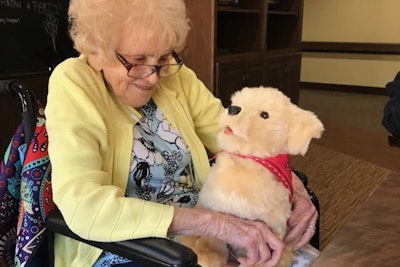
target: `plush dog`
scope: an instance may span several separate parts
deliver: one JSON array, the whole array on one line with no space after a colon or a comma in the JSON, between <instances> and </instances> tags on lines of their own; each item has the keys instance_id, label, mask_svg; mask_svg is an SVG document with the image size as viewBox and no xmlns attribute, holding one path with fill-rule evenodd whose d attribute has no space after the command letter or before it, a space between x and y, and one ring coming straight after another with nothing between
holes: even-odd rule
<instances>
[{"instance_id":1,"label":"plush dog","mask_svg":"<svg viewBox=\"0 0 400 267\"><path fill-rule=\"evenodd\" d=\"M283 239L287 231L287 221L291 213L291 203L293 196L293 189L291 177L291 171L288 154L305 154L312 138L319 138L324 128L322 124L314 113L301 109L295 105L279 89L260 87L258 88L245 88L235 93L232 97L232 105L221 115L219 123L222 130L218 136L218 140L221 151L218 155L207 180L201 189L198 202L200 207L234 215L245 219L264 221L278 237ZM199 264L204 267L217 267L224 266L228 259L228 245L217 239L208 237L194 237L184 242L193 249L198 256ZM287 245L278 266L290 266L294 258L292 247ZM237 257L246 253L246 248L230 248Z\"/></svg>"}]
</instances>

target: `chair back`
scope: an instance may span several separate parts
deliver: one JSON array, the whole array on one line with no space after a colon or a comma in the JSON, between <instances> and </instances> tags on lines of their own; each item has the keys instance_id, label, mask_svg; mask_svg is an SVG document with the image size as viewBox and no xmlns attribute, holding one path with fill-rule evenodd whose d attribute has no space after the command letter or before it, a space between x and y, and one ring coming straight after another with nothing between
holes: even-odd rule
<instances>
[{"instance_id":1,"label":"chair back","mask_svg":"<svg viewBox=\"0 0 400 267\"><path fill-rule=\"evenodd\" d=\"M47 250L45 218L55 207L52 197L51 180L51 167L48 155L48 140L43 107L36 99L33 94L12 82L1 81L0 87L2 93L16 92L21 99L23 117L22 121L11 140L9 145L0 164L0 199L1 203L0 210L0 252L0 265L10 266L47 266L47 260L43 256Z\"/></svg>"}]
</instances>

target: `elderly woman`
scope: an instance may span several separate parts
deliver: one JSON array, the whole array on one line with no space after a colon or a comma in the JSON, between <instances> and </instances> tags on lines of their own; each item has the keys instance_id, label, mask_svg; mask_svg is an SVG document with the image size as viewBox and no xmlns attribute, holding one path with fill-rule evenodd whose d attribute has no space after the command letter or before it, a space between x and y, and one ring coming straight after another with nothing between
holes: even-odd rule
<instances>
[{"instance_id":1,"label":"elderly woman","mask_svg":"<svg viewBox=\"0 0 400 267\"><path fill-rule=\"evenodd\" d=\"M189 28L184 0L72 0L69 7L70 31L75 47L80 53L80 57L68 59L60 64L51 75L46 111L49 140L49 153L52 164L52 175L54 200L72 231L87 239L106 242L147 237L166 237L179 234L215 236L231 244L248 248L247 258L239 258L240 262L247 264L260 263L271 267L279 260L284 244L264 224L206 210L191 209L196 203L198 192L207 176L209 165L206 149L214 153L218 152L216 137L219 130L217 121L223 108L219 99L215 98L191 70L184 65L178 54L184 47ZM55 266L106 266L103 262L124 263L128 260L63 236L55 236ZM298 177L294 176L295 197L293 214L289 222L291 229L287 237L288 241L297 241L297 248L304 246L314 234L308 225L315 225L318 215Z\"/></svg>"}]
</instances>

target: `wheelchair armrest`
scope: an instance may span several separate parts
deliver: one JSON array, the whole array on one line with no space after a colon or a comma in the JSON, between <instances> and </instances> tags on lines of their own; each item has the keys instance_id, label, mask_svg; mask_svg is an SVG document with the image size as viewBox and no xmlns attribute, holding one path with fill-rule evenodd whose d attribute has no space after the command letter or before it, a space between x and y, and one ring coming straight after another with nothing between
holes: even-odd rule
<instances>
[{"instance_id":1,"label":"wheelchair armrest","mask_svg":"<svg viewBox=\"0 0 400 267\"><path fill-rule=\"evenodd\" d=\"M79 237L70 230L66 224L59 210L55 209L48 216L46 220L46 226L48 231L58 233L72 238L88 244L135 261L136 262L146 264L146 266L169 266L184 267L197 266L197 256L191 249L176 242L162 238L147 238L115 242L99 242L87 240Z\"/></svg>"}]
</instances>

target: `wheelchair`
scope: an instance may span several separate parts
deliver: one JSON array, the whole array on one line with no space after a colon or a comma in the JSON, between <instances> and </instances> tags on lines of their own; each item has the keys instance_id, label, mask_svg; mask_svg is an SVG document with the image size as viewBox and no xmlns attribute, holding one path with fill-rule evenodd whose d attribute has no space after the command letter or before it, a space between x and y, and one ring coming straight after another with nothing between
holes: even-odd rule
<instances>
[{"instance_id":1,"label":"wheelchair","mask_svg":"<svg viewBox=\"0 0 400 267\"><path fill-rule=\"evenodd\" d=\"M43 108L32 92L26 89L14 80L0 80L0 95L17 94L22 106L22 121L12 139L0 167L0 196L2 203L0 207L0 265L11 266L37 266L54 267L53 236L55 232L135 261L144 266L156 267L160 266L193 267L199 266L197 262L197 256L191 249L171 240L162 238L147 238L115 242L98 242L82 239L71 231L66 224L60 212L54 204L51 198L51 165L47 153L47 147L48 143ZM319 204L315 193L307 187L307 176L303 173L293 170L300 177L309 193L311 199L319 212ZM319 248L319 220L316 233L310 243L316 248Z\"/></svg>"}]
</instances>

